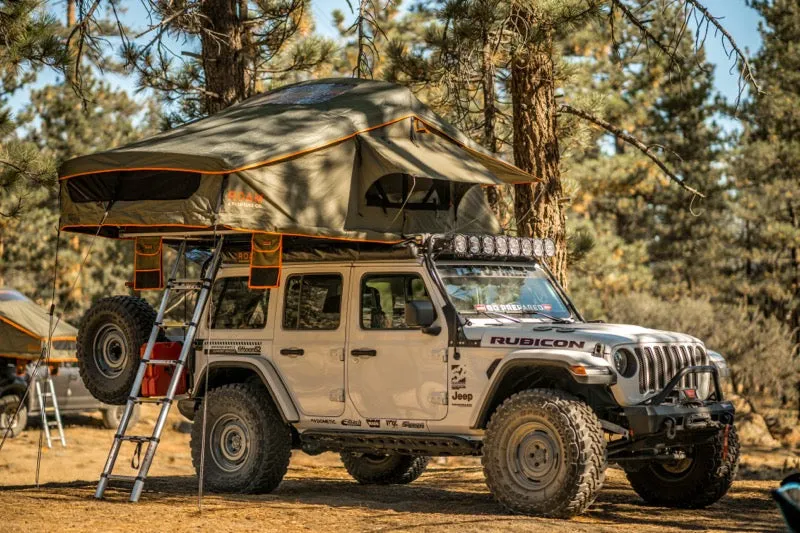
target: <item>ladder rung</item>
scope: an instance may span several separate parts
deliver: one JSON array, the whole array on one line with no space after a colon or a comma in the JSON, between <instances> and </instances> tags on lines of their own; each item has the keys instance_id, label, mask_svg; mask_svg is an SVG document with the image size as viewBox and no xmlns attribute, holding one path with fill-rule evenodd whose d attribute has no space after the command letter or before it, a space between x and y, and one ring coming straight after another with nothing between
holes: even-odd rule
<instances>
[{"instance_id":1,"label":"ladder rung","mask_svg":"<svg viewBox=\"0 0 800 533\"><path fill-rule=\"evenodd\" d=\"M124 475L114 474L102 474L108 479L112 481L119 481L134 482L140 479L139 476Z\"/></svg>"},{"instance_id":2,"label":"ladder rung","mask_svg":"<svg viewBox=\"0 0 800 533\"><path fill-rule=\"evenodd\" d=\"M163 397L130 397L129 400L135 403L146 404L155 404L168 402L172 401L170 399Z\"/></svg>"},{"instance_id":3,"label":"ladder rung","mask_svg":"<svg viewBox=\"0 0 800 533\"><path fill-rule=\"evenodd\" d=\"M184 364L182 361L175 359L142 359L141 361L146 364L157 366L176 366Z\"/></svg>"},{"instance_id":4,"label":"ladder rung","mask_svg":"<svg viewBox=\"0 0 800 533\"><path fill-rule=\"evenodd\" d=\"M153 441L157 442L160 440L151 436L143 436L121 435L115 435L116 438L120 440L125 441L137 443L144 443Z\"/></svg>"},{"instance_id":5,"label":"ladder rung","mask_svg":"<svg viewBox=\"0 0 800 533\"><path fill-rule=\"evenodd\" d=\"M168 280L167 285L169 288L179 290L198 290L210 286L210 281L206 280L190 279L174 279L172 280Z\"/></svg>"},{"instance_id":6,"label":"ladder rung","mask_svg":"<svg viewBox=\"0 0 800 533\"><path fill-rule=\"evenodd\" d=\"M48 421L48 425L51 427L56 427L58 426L58 422L56 421Z\"/></svg>"}]
</instances>

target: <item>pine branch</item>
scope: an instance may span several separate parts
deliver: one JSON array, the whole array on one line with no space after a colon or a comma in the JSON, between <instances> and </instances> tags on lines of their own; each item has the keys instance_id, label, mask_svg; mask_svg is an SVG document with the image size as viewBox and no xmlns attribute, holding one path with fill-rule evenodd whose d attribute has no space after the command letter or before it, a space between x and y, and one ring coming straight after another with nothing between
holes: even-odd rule
<instances>
[{"instance_id":1,"label":"pine branch","mask_svg":"<svg viewBox=\"0 0 800 533\"><path fill-rule=\"evenodd\" d=\"M658 158L653 152L653 146L649 146L637 138L604 120L586 111L575 108L567 104L561 104L559 111L577 116L598 126L638 149L658 166L667 177L684 189L696 196L705 198L704 194L689 186L678 176L667 167L665 163Z\"/></svg>"}]
</instances>

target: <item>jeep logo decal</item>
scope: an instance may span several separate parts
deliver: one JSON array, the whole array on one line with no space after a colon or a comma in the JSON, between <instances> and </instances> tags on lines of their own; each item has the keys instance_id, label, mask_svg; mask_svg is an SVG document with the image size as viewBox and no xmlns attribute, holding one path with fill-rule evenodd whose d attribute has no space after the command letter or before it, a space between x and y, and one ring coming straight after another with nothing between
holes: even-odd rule
<instances>
[{"instance_id":1,"label":"jeep logo decal","mask_svg":"<svg viewBox=\"0 0 800 533\"><path fill-rule=\"evenodd\" d=\"M574 348L582 349L585 345L585 341L579 341L560 339L544 339L524 337L505 337L493 336L490 340L490 344L495 345L513 345L539 347Z\"/></svg>"}]
</instances>

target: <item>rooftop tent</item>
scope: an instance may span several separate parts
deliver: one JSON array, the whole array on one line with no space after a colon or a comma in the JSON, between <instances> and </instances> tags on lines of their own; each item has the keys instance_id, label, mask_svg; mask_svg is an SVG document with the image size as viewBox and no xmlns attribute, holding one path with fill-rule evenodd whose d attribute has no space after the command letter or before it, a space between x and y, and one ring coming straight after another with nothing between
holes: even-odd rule
<instances>
[{"instance_id":1,"label":"rooftop tent","mask_svg":"<svg viewBox=\"0 0 800 533\"><path fill-rule=\"evenodd\" d=\"M63 229L94 234L108 207L108 215L99 233L110 238L137 231L207 230L213 227L251 232L275 232L291 235L390 241L412 233L453 231L496 232L498 227L481 190L482 186L532 181L532 176L486 152L420 102L408 88L385 82L348 79L327 79L291 85L250 98L219 113L131 145L69 160L60 168Z\"/></svg>"},{"instance_id":2,"label":"rooftop tent","mask_svg":"<svg viewBox=\"0 0 800 533\"><path fill-rule=\"evenodd\" d=\"M46 311L16 290L5 288L0 288L0 357L6 357L20 359L37 359L40 355L43 347L47 340L50 323L50 318ZM75 344L77 332L76 328L60 320L53 334L53 346L51 350L51 362L64 362L75 361Z\"/></svg>"}]
</instances>

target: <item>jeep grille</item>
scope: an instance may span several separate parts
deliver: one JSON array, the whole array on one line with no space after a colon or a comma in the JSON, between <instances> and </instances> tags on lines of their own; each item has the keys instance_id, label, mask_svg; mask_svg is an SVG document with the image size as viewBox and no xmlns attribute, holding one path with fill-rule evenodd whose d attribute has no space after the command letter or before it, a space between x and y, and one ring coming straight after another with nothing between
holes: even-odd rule
<instances>
[{"instance_id":1,"label":"jeep grille","mask_svg":"<svg viewBox=\"0 0 800 533\"><path fill-rule=\"evenodd\" d=\"M654 392L662 390L666 385L677 373L681 369L688 366L707 365L709 361L707 353L701 348L690 345L675 344L657 345L638 346L634 349L639 367L639 385L640 393ZM702 375L693 373L684 377L679 384L679 387L698 388Z\"/></svg>"}]
</instances>

